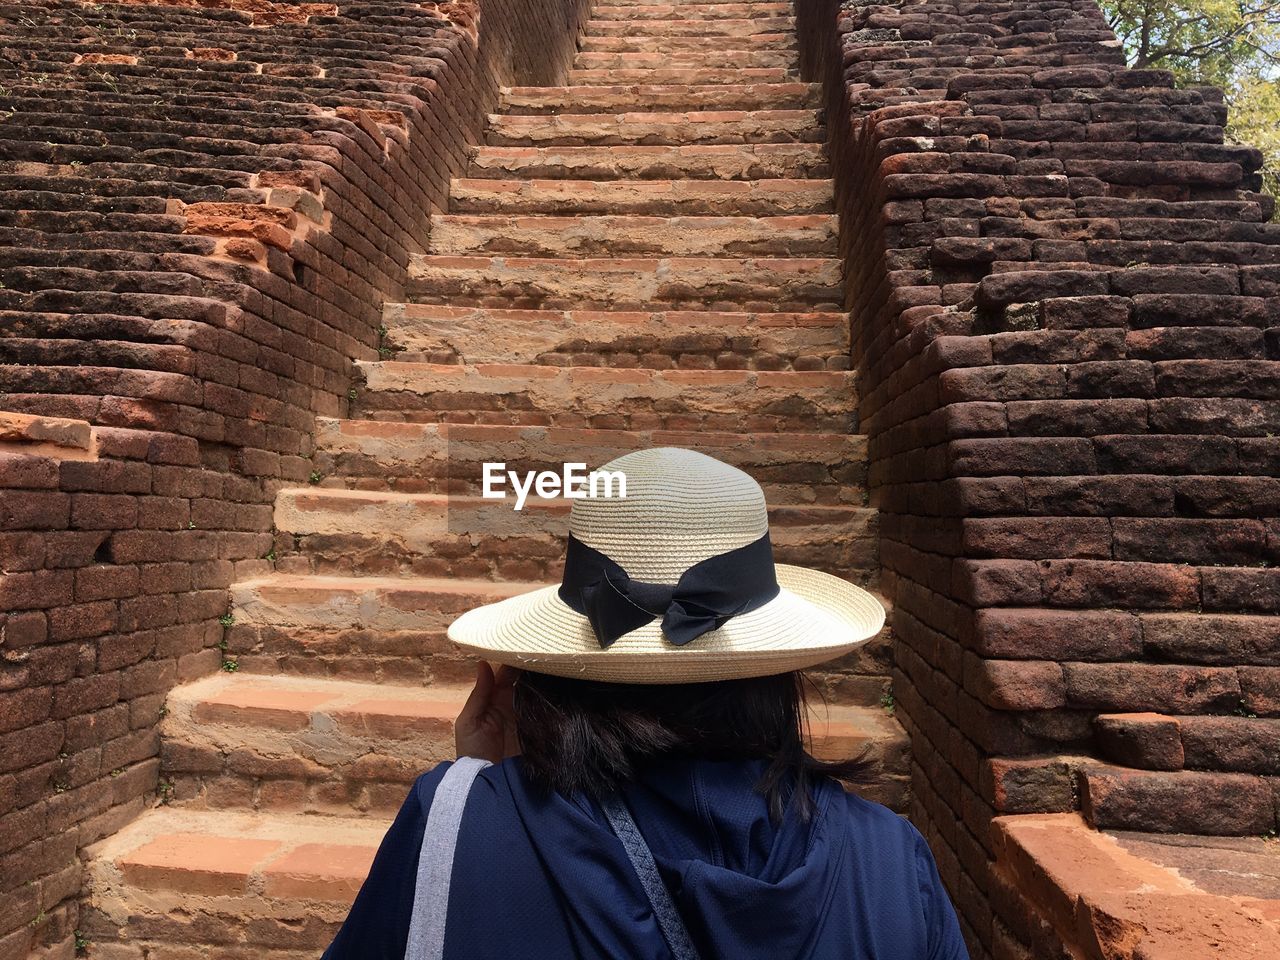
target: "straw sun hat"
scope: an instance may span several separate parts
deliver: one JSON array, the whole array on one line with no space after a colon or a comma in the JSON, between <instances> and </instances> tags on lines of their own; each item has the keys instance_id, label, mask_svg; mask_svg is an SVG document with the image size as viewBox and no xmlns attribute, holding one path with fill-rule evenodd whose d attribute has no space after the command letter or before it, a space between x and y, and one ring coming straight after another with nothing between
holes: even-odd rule
<instances>
[{"instance_id":1,"label":"straw sun hat","mask_svg":"<svg viewBox=\"0 0 1280 960\"><path fill-rule=\"evenodd\" d=\"M744 472L696 451L661 447L627 454L599 469L625 475L625 496L573 499L563 583L470 610L451 624L447 635L463 649L481 658L538 672L593 680L633 683L685 683L785 673L840 656L879 633L885 612L873 595L837 577L805 568L773 563L765 501L760 485Z\"/></svg>"}]
</instances>

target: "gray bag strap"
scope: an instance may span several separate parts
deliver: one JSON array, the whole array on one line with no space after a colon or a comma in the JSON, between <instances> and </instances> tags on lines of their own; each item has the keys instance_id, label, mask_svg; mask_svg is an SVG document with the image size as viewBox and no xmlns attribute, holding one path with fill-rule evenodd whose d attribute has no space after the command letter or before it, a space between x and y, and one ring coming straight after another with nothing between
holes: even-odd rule
<instances>
[{"instance_id":1,"label":"gray bag strap","mask_svg":"<svg viewBox=\"0 0 1280 960\"><path fill-rule=\"evenodd\" d=\"M651 851L623 800L618 794L612 794L600 800L601 807L637 873L663 936L676 960L698 960L698 955L682 919L660 875Z\"/></svg>"},{"instance_id":2,"label":"gray bag strap","mask_svg":"<svg viewBox=\"0 0 1280 960\"><path fill-rule=\"evenodd\" d=\"M476 776L491 763L477 758L464 757L454 762L445 773L436 790L428 815L420 853L412 914L404 960L442 960L451 875L458 835L466 801Z\"/></svg>"}]
</instances>

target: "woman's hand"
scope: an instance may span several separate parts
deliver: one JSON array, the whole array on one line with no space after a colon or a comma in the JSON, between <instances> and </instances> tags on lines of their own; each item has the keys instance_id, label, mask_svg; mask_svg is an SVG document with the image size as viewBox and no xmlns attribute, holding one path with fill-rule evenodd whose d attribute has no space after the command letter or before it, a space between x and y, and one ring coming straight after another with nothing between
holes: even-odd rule
<instances>
[{"instance_id":1,"label":"woman's hand","mask_svg":"<svg viewBox=\"0 0 1280 960\"><path fill-rule=\"evenodd\" d=\"M468 756L488 760L494 763L519 753L513 706L513 687L518 671L505 665L499 667L496 674L487 662L481 661L478 665L475 686L455 722L455 743L458 757Z\"/></svg>"}]
</instances>

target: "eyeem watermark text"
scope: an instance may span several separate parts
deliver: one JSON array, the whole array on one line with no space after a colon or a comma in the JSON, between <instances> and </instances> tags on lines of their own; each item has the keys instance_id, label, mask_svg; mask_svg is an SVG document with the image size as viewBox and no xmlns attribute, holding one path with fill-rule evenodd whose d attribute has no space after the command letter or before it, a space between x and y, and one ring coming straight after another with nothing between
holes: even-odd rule
<instances>
[{"instance_id":1,"label":"eyeem watermark text","mask_svg":"<svg viewBox=\"0 0 1280 960\"><path fill-rule=\"evenodd\" d=\"M626 497L626 477L622 471L587 471L586 463L565 463L560 473L551 470L526 472L522 477L515 471L508 471L504 462L488 462L483 465L483 481L482 496L487 499L507 499L507 485L515 492L515 511L521 511L531 491L540 498L563 497L569 499Z\"/></svg>"}]
</instances>

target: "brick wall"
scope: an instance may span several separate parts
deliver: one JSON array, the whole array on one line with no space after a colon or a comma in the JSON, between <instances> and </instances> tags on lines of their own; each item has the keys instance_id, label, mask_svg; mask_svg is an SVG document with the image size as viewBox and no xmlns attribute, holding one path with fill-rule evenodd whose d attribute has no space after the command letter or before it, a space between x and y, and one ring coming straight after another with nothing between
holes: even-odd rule
<instances>
[{"instance_id":1,"label":"brick wall","mask_svg":"<svg viewBox=\"0 0 1280 960\"><path fill-rule=\"evenodd\" d=\"M313 417L343 413L355 360L379 355L381 302L401 296L407 261L496 98L497 83L546 83L568 68L584 1L493 0L424 4L376 0L353 3L87 3L0 3L0 89L0 424L0 958L68 955L73 947L81 849L133 817L159 790L156 725L171 685L219 669L228 584L270 568L274 490L309 478Z\"/></svg>"},{"instance_id":2,"label":"brick wall","mask_svg":"<svg viewBox=\"0 0 1280 960\"><path fill-rule=\"evenodd\" d=\"M1275 829L1280 717L1280 326L1280 227L1269 223L1274 201L1258 194L1260 155L1251 148L1223 144L1224 109L1219 91L1176 89L1163 71L1130 69L1093 0L961 2L799 0L808 74L826 79L864 428L870 437L872 498L880 509L884 582L895 603L897 705L914 744L913 818L931 840L976 956L1055 958L1065 948L992 872L992 816L1080 809L1098 827L1258 835Z\"/></svg>"}]
</instances>

